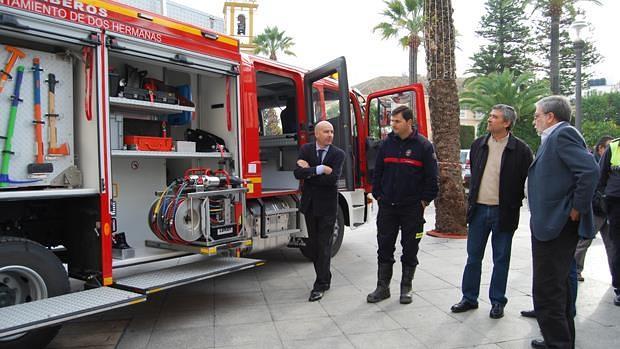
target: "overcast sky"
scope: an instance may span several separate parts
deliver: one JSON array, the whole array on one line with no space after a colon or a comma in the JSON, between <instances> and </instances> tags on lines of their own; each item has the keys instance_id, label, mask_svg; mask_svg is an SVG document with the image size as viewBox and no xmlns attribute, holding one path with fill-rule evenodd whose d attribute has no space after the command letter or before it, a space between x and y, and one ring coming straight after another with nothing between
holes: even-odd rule
<instances>
[{"instance_id":1,"label":"overcast sky","mask_svg":"<svg viewBox=\"0 0 620 349\"><path fill-rule=\"evenodd\" d=\"M408 75L408 53L399 47L396 40L381 40L380 34L372 32L372 28L378 23L384 20L381 14L385 6L381 0L313 0L309 1L293 0L258 0L259 5L255 20L255 32L262 32L265 26L276 25L294 39L296 57L279 55L279 61L306 68L313 68L339 56L345 56L348 64L349 82L353 85L378 76ZM620 46L614 37L618 31L617 22L620 11L620 0L601 0L603 6L595 6L584 2L577 5L587 10L587 19L594 24L586 38L595 41L599 51L604 57L604 61L595 67L595 77L606 77L609 84L620 81L620 72L615 63L620 60ZM459 35L456 55L457 73L460 77L469 67L471 63L469 59L482 42L475 33L484 9L484 0L453 0L455 27ZM216 16L223 17L223 0L173 0L179 3L202 10ZM426 66L421 47L421 56L418 61L418 74L425 74Z\"/></svg>"}]
</instances>

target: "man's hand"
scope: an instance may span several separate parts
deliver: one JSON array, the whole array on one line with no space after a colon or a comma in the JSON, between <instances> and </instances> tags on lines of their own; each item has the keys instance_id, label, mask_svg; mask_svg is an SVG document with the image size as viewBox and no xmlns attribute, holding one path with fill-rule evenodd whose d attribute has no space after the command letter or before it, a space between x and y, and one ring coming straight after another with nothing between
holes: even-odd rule
<instances>
[{"instance_id":1,"label":"man's hand","mask_svg":"<svg viewBox=\"0 0 620 349\"><path fill-rule=\"evenodd\" d=\"M570 216L571 221L575 222L579 221L580 217L580 213L576 209L572 208L574 209L571 209Z\"/></svg>"},{"instance_id":2,"label":"man's hand","mask_svg":"<svg viewBox=\"0 0 620 349\"><path fill-rule=\"evenodd\" d=\"M332 168L326 165L323 165L323 174L324 174L328 175L332 173Z\"/></svg>"},{"instance_id":3,"label":"man's hand","mask_svg":"<svg viewBox=\"0 0 620 349\"><path fill-rule=\"evenodd\" d=\"M298 161L296 162L299 167L304 168L309 168L309 166L308 162L302 159L298 159L300 160L296 160Z\"/></svg>"}]
</instances>

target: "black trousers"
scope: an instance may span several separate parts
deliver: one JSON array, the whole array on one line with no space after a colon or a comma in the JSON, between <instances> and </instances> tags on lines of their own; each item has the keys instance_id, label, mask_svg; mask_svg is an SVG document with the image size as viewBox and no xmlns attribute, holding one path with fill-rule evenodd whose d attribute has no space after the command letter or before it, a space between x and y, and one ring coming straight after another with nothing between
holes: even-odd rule
<instances>
[{"instance_id":1,"label":"black trousers","mask_svg":"<svg viewBox=\"0 0 620 349\"><path fill-rule=\"evenodd\" d=\"M332 216L320 216L304 215L308 232L307 246L310 253L310 257L313 262L316 275L313 290L322 291L329 289L331 280L330 264L331 258L331 249L336 219L336 215Z\"/></svg>"},{"instance_id":2,"label":"black trousers","mask_svg":"<svg viewBox=\"0 0 620 349\"><path fill-rule=\"evenodd\" d=\"M393 206L379 202L379 210L377 218L378 263L383 264L394 264L394 259L395 245L399 231L401 232L401 244L403 253L401 258L401 262L406 265L413 267L418 266L418 260L417 255L419 248L419 243L422 237L424 220L423 215L423 210L420 202L403 206L399 205Z\"/></svg>"},{"instance_id":3,"label":"black trousers","mask_svg":"<svg viewBox=\"0 0 620 349\"><path fill-rule=\"evenodd\" d=\"M616 294L620 294L620 198L608 198L607 202L609 225L609 236L611 243L612 252L611 263L612 285L614 287Z\"/></svg>"},{"instance_id":4,"label":"black trousers","mask_svg":"<svg viewBox=\"0 0 620 349\"><path fill-rule=\"evenodd\" d=\"M574 222L569 219L558 237L549 241L541 241L532 236L533 272L533 301L538 323L546 344L548 348L562 348L571 349L575 347L575 332L574 317L572 311L572 299L569 276L578 240L578 222Z\"/></svg>"}]
</instances>

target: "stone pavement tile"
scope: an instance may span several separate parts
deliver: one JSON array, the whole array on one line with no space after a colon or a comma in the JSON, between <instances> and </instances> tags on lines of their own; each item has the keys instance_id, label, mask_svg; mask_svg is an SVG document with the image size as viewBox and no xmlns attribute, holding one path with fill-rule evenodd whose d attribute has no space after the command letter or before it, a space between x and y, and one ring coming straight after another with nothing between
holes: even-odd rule
<instances>
[{"instance_id":1,"label":"stone pavement tile","mask_svg":"<svg viewBox=\"0 0 620 349\"><path fill-rule=\"evenodd\" d=\"M615 326L620 326L620 308L611 303L602 302L598 305L586 306L577 305L577 313L579 318L584 317L606 327Z\"/></svg>"},{"instance_id":2,"label":"stone pavement tile","mask_svg":"<svg viewBox=\"0 0 620 349\"><path fill-rule=\"evenodd\" d=\"M272 290L292 289L303 288L308 287L308 284L300 277L296 273L293 275L284 276L265 279L260 281L260 286L263 291L268 292Z\"/></svg>"},{"instance_id":3,"label":"stone pavement tile","mask_svg":"<svg viewBox=\"0 0 620 349\"><path fill-rule=\"evenodd\" d=\"M616 322L615 326L603 326L596 322L587 319L583 319L578 315L576 323L576 346L583 348L617 348L620 337L620 324Z\"/></svg>"},{"instance_id":4,"label":"stone pavement tile","mask_svg":"<svg viewBox=\"0 0 620 349\"><path fill-rule=\"evenodd\" d=\"M324 298L319 302L326 313L330 316L336 316L347 315L353 317L363 314L380 312L382 310L375 304L367 303L365 295L364 297L357 297L346 299L335 299Z\"/></svg>"},{"instance_id":5,"label":"stone pavement tile","mask_svg":"<svg viewBox=\"0 0 620 349\"><path fill-rule=\"evenodd\" d=\"M486 344L491 344L491 341L485 336L466 325L458 322L442 323L437 324L428 322L426 326L420 326L406 330L417 339L428 347L433 349L438 348L446 349L476 346Z\"/></svg>"},{"instance_id":6,"label":"stone pavement tile","mask_svg":"<svg viewBox=\"0 0 620 349\"><path fill-rule=\"evenodd\" d=\"M214 348L218 349L280 349L285 348L279 340L272 340L270 341L266 341L239 345L229 346L220 346Z\"/></svg>"},{"instance_id":7,"label":"stone pavement tile","mask_svg":"<svg viewBox=\"0 0 620 349\"><path fill-rule=\"evenodd\" d=\"M429 307L409 308L405 308L401 310L389 311L387 314L398 323L401 327L409 329L410 328L416 328L427 327L431 324L437 325L458 323L458 320L452 317L445 312L434 306L427 306Z\"/></svg>"},{"instance_id":8,"label":"stone pavement tile","mask_svg":"<svg viewBox=\"0 0 620 349\"><path fill-rule=\"evenodd\" d=\"M349 340L343 335L332 337L296 340L284 341L284 348L297 349L323 349L327 348L332 349L353 349L354 347Z\"/></svg>"},{"instance_id":9,"label":"stone pavement tile","mask_svg":"<svg viewBox=\"0 0 620 349\"><path fill-rule=\"evenodd\" d=\"M304 302L308 302L308 298L310 294L311 289L306 287L306 288L275 290L264 292L264 296L268 304L298 304Z\"/></svg>"},{"instance_id":10,"label":"stone pavement tile","mask_svg":"<svg viewBox=\"0 0 620 349\"><path fill-rule=\"evenodd\" d=\"M483 334L493 342L507 341L535 337L539 334L539 328L537 323L528 319L515 314L508 314L500 319L492 319L488 316L489 312L486 308L482 311L478 310L465 313L453 314L453 317L459 318L463 324L468 326Z\"/></svg>"},{"instance_id":11,"label":"stone pavement tile","mask_svg":"<svg viewBox=\"0 0 620 349\"><path fill-rule=\"evenodd\" d=\"M393 291L397 291L391 295L393 296L381 302L375 303L378 307L385 311L398 311L407 309L425 307L431 306L433 305L418 295L414 292L412 296L412 303L408 304L400 304L399 299L399 291L395 290Z\"/></svg>"},{"instance_id":12,"label":"stone pavement tile","mask_svg":"<svg viewBox=\"0 0 620 349\"><path fill-rule=\"evenodd\" d=\"M415 292L430 290L434 290L452 288L455 286L439 278L434 276L422 277L415 276L412 285Z\"/></svg>"},{"instance_id":13,"label":"stone pavement tile","mask_svg":"<svg viewBox=\"0 0 620 349\"><path fill-rule=\"evenodd\" d=\"M340 336L344 334L342 332L331 318L316 318L315 319L287 320L274 322L276 328L279 335L283 342L295 340L311 339Z\"/></svg>"},{"instance_id":14,"label":"stone pavement tile","mask_svg":"<svg viewBox=\"0 0 620 349\"><path fill-rule=\"evenodd\" d=\"M100 333L123 332L132 320L126 319L122 320L110 320L88 321L73 322L65 323L60 330L59 335L74 335L86 333L91 334Z\"/></svg>"},{"instance_id":15,"label":"stone pavement tile","mask_svg":"<svg viewBox=\"0 0 620 349\"><path fill-rule=\"evenodd\" d=\"M181 311L200 311L198 310L212 312L214 307L213 294L195 293L182 293L180 294L170 294L165 300L161 308L161 313L173 313Z\"/></svg>"},{"instance_id":16,"label":"stone pavement tile","mask_svg":"<svg viewBox=\"0 0 620 349\"><path fill-rule=\"evenodd\" d=\"M368 333L398 329L402 328L402 326L391 318L386 312L375 312L373 313L365 312L355 315L357 316L344 315L334 316L333 319L341 330L348 335L353 334Z\"/></svg>"},{"instance_id":17,"label":"stone pavement tile","mask_svg":"<svg viewBox=\"0 0 620 349\"><path fill-rule=\"evenodd\" d=\"M361 349L390 348L396 349L400 348L405 349L426 348L426 346L419 341L404 329L399 329L395 330L385 331L371 333L353 334L347 336L356 348Z\"/></svg>"},{"instance_id":18,"label":"stone pavement tile","mask_svg":"<svg viewBox=\"0 0 620 349\"><path fill-rule=\"evenodd\" d=\"M282 344L273 323L264 323L260 324L248 324L224 326L215 326L215 347L226 346L235 347L252 344L256 347L263 347L267 348L274 344L277 345Z\"/></svg>"},{"instance_id":19,"label":"stone pavement tile","mask_svg":"<svg viewBox=\"0 0 620 349\"><path fill-rule=\"evenodd\" d=\"M308 319L324 317L328 317L328 313L323 308L320 302L304 302L306 303L294 304L273 304L269 305L269 310L274 321L302 319Z\"/></svg>"},{"instance_id":20,"label":"stone pavement tile","mask_svg":"<svg viewBox=\"0 0 620 349\"><path fill-rule=\"evenodd\" d=\"M531 349L531 344L530 344L533 339L539 339L543 337L539 334L538 336L530 338L510 341L503 341L496 343L500 348L505 349Z\"/></svg>"},{"instance_id":21,"label":"stone pavement tile","mask_svg":"<svg viewBox=\"0 0 620 349\"><path fill-rule=\"evenodd\" d=\"M214 346L214 329L211 325L210 327L196 328L186 328L162 331L160 330L153 332L146 348L153 349L167 349L176 348L191 349L208 348Z\"/></svg>"},{"instance_id":22,"label":"stone pavement tile","mask_svg":"<svg viewBox=\"0 0 620 349\"><path fill-rule=\"evenodd\" d=\"M261 323L271 322L272 318L269 309L266 305L260 305L256 306L252 306L232 307L228 308L224 306L222 307L218 307L215 312L215 326L220 326L240 324Z\"/></svg>"},{"instance_id":23,"label":"stone pavement tile","mask_svg":"<svg viewBox=\"0 0 620 349\"><path fill-rule=\"evenodd\" d=\"M448 288L450 289L445 289L424 291L416 292L418 295L427 301L443 310L448 311L452 305L458 302L462 299L462 294L460 289L456 288Z\"/></svg>"},{"instance_id":24,"label":"stone pavement tile","mask_svg":"<svg viewBox=\"0 0 620 349\"><path fill-rule=\"evenodd\" d=\"M112 332L102 332L90 333L86 332L80 333L65 334L59 335L49 344L48 348L54 349L94 347L99 348L110 347L114 348L122 335L123 331L118 329Z\"/></svg>"},{"instance_id":25,"label":"stone pavement tile","mask_svg":"<svg viewBox=\"0 0 620 349\"><path fill-rule=\"evenodd\" d=\"M502 349L496 344L482 344L484 345L479 345L471 346L460 348L458 349Z\"/></svg>"},{"instance_id":26,"label":"stone pavement tile","mask_svg":"<svg viewBox=\"0 0 620 349\"><path fill-rule=\"evenodd\" d=\"M224 276L225 277L216 278L214 281L215 292L220 293L231 293L256 292L261 290L261 286L254 273L244 272L243 274L238 276L237 273L229 274L232 276L228 277Z\"/></svg>"},{"instance_id":27,"label":"stone pavement tile","mask_svg":"<svg viewBox=\"0 0 620 349\"><path fill-rule=\"evenodd\" d=\"M264 304L266 303L265 296L260 292L245 292L243 293L218 293L214 294L213 301L216 309L220 307L225 306L224 307L233 305L244 306L251 306Z\"/></svg>"},{"instance_id":28,"label":"stone pavement tile","mask_svg":"<svg viewBox=\"0 0 620 349\"><path fill-rule=\"evenodd\" d=\"M212 327L214 324L214 315L212 312L208 312L201 310L196 311L182 311L171 313L162 314L158 319L154 329L155 332L163 330L181 329L188 328L197 328Z\"/></svg>"},{"instance_id":29,"label":"stone pavement tile","mask_svg":"<svg viewBox=\"0 0 620 349\"><path fill-rule=\"evenodd\" d=\"M154 327L158 319L154 317L134 317L117 344L117 349L139 349L146 348L148 344Z\"/></svg>"}]
</instances>

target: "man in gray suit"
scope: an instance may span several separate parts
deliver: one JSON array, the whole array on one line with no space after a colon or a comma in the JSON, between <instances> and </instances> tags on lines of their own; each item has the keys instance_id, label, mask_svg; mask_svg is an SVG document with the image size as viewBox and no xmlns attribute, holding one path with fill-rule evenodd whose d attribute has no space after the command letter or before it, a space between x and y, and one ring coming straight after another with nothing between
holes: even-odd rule
<instances>
[{"instance_id":1,"label":"man in gray suit","mask_svg":"<svg viewBox=\"0 0 620 349\"><path fill-rule=\"evenodd\" d=\"M532 233L533 277L533 300L538 323L547 348L575 348L575 332L569 283L569 273L579 236L592 239L594 230L592 206L591 204L600 171L592 156L588 153L585 142L579 131L570 125L571 108L567 98L560 96L550 96L537 101L533 124L541 137L541 145L528 173L528 199L531 212L530 226Z\"/></svg>"}]
</instances>

